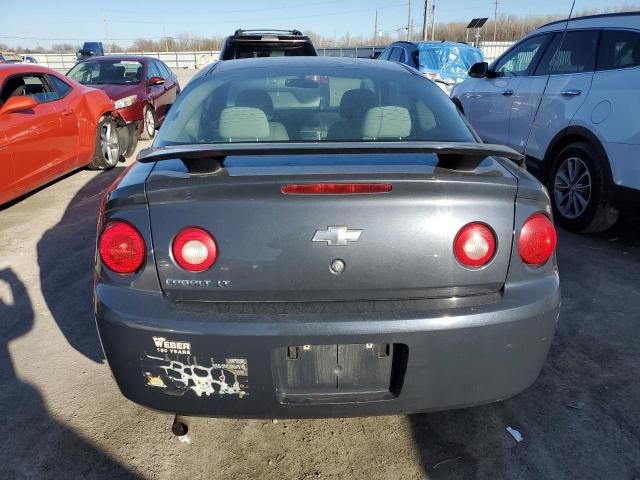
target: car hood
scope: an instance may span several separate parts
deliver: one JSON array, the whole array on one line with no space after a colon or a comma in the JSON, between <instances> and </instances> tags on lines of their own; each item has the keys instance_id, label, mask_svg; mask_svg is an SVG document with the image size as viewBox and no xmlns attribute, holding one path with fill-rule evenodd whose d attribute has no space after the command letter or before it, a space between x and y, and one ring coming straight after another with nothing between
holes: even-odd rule
<instances>
[{"instance_id":1,"label":"car hood","mask_svg":"<svg viewBox=\"0 0 640 480\"><path fill-rule=\"evenodd\" d=\"M88 86L102 90L113 100L115 101L128 96L136 94L139 92L139 85L125 85L107 84L105 85L86 85Z\"/></svg>"}]
</instances>

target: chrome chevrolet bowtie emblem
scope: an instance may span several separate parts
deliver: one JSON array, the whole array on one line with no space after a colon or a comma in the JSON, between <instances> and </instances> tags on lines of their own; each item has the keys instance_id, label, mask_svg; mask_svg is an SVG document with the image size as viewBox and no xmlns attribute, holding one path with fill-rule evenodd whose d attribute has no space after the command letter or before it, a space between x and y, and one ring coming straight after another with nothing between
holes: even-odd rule
<instances>
[{"instance_id":1,"label":"chrome chevrolet bowtie emblem","mask_svg":"<svg viewBox=\"0 0 640 480\"><path fill-rule=\"evenodd\" d=\"M346 245L350 242L357 242L362 234L362 230L350 230L345 226L330 226L325 230L317 230L312 239L313 242L326 242L328 246L341 245Z\"/></svg>"}]
</instances>

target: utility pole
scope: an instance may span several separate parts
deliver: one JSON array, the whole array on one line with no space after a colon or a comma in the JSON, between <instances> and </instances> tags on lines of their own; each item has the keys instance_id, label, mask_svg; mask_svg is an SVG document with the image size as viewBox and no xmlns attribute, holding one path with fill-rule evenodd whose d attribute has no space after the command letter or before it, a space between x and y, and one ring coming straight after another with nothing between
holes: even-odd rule
<instances>
[{"instance_id":1,"label":"utility pole","mask_svg":"<svg viewBox=\"0 0 640 480\"><path fill-rule=\"evenodd\" d=\"M495 0L494 19L494 29L493 42L496 42L497 34L497 18L498 4L498 0Z\"/></svg>"},{"instance_id":2,"label":"utility pole","mask_svg":"<svg viewBox=\"0 0 640 480\"><path fill-rule=\"evenodd\" d=\"M375 14L374 31L373 42L373 46L376 47L377 45L378 25L378 11L376 10Z\"/></svg>"},{"instance_id":3,"label":"utility pole","mask_svg":"<svg viewBox=\"0 0 640 480\"><path fill-rule=\"evenodd\" d=\"M107 47L108 53L111 53L111 49L108 42L108 32L106 16L104 9L101 9L102 18L103 22L104 38L104 43L105 43Z\"/></svg>"},{"instance_id":4,"label":"utility pole","mask_svg":"<svg viewBox=\"0 0 640 480\"><path fill-rule=\"evenodd\" d=\"M165 51L167 52L169 51L168 44L168 39L166 33L166 29L164 25L163 26L163 31L165 46Z\"/></svg>"},{"instance_id":5,"label":"utility pole","mask_svg":"<svg viewBox=\"0 0 640 480\"><path fill-rule=\"evenodd\" d=\"M411 0L409 0L408 7L408 13L407 32L407 40L410 41L411 39L411 33L412 27L411 22L412 24L411 15Z\"/></svg>"},{"instance_id":6,"label":"utility pole","mask_svg":"<svg viewBox=\"0 0 640 480\"><path fill-rule=\"evenodd\" d=\"M430 7L430 0L425 0L424 14L423 25L422 36L422 40L425 41L428 39L428 31Z\"/></svg>"},{"instance_id":7,"label":"utility pole","mask_svg":"<svg viewBox=\"0 0 640 480\"><path fill-rule=\"evenodd\" d=\"M432 23L431 40L434 41L435 34L436 16L436 10L437 0L433 0L432 11Z\"/></svg>"}]
</instances>

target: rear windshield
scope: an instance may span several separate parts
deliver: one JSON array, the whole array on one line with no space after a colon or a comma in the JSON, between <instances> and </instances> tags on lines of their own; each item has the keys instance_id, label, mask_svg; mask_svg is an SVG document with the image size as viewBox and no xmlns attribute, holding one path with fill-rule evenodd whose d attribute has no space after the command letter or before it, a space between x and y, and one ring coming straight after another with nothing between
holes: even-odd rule
<instances>
[{"instance_id":1,"label":"rear windshield","mask_svg":"<svg viewBox=\"0 0 640 480\"><path fill-rule=\"evenodd\" d=\"M178 98L156 140L155 146L182 144L233 142L370 141L476 141L469 128L448 97L432 82L416 74L406 71L374 68L309 66L293 67L277 62L265 69L266 62L258 62L255 68L234 69L226 72L216 72L193 81Z\"/></svg>"},{"instance_id":2,"label":"rear windshield","mask_svg":"<svg viewBox=\"0 0 640 480\"><path fill-rule=\"evenodd\" d=\"M118 85L131 84L137 84L142 80L143 70L143 66L141 62L135 61L125 61L102 59L104 60L88 60L78 64L71 69L67 74L68 77L82 84L87 85L118 84Z\"/></svg>"},{"instance_id":3,"label":"rear windshield","mask_svg":"<svg viewBox=\"0 0 640 480\"><path fill-rule=\"evenodd\" d=\"M231 42L224 50L222 60L226 60L250 58L278 57L287 56L316 56L317 54L314 48L309 43L291 42L291 43L280 41L273 42L261 41L251 42L241 41Z\"/></svg>"}]
</instances>

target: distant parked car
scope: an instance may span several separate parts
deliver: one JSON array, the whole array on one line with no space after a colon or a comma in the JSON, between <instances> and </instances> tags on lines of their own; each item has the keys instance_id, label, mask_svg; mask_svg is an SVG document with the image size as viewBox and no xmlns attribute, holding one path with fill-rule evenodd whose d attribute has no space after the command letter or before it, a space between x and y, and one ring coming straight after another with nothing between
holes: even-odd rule
<instances>
[{"instance_id":1,"label":"distant parked car","mask_svg":"<svg viewBox=\"0 0 640 480\"><path fill-rule=\"evenodd\" d=\"M102 42L84 42L83 47L76 53L76 57L78 61L82 61L92 57L99 56L104 56L104 50Z\"/></svg>"},{"instance_id":2,"label":"distant parked car","mask_svg":"<svg viewBox=\"0 0 640 480\"><path fill-rule=\"evenodd\" d=\"M0 63L5 63L5 59L3 55L3 54L0 53Z\"/></svg>"},{"instance_id":3,"label":"distant parked car","mask_svg":"<svg viewBox=\"0 0 640 480\"><path fill-rule=\"evenodd\" d=\"M21 56L23 63L37 64L38 63L34 56L28 55L21 55Z\"/></svg>"},{"instance_id":4,"label":"distant parked car","mask_svg":"<svg viewBox=\"0 0 640 480\"><path fill-rule=\"evenodd\" d=\"M550 192L556 220L568 229L584 232L600 231L609 228L618 218L620 209L637 209L640 204L640 49L640 12L589 16L551 23L532 32L489 66L485 62L474 65L467 80L454 88L453 98L483 140L492 143L506 144L526 155L530 169L545 182Z\"/></svg>"},{"instance_id":5,"label":"distant parked car","mask_svg":"<svg viewBox=\"0 0 640 480\"><path fill-rule=\"evenodd\" d=\"M104 90L115 103L117 111L127 122L135 125L135 130L141 133L143 139L152 139L180 91L180 86L176 75L161 61L155 58L140 56L106 56L104 57L95 57L77 64L67 73L68 77L82 84Z\"/></svg>"},{"instance_id":6,"label":"distant parked car","mask_svg":"<svg viewBox=\"0 0 640 480\"><path fill-rule=\"evenodd\" d=\"M469 68L474 64L483 61L482 51L463 43L453 42L417 42L399 41L391 44L378 56L378 60L388 60L403 63L417 69L426 77L435 82L449 95L454 85L463 81L467 78Z\"/></svg>"},{"instance_id":7,"label":"distant parked car","mask_svg":"<svg viewBox=\"0 0 640 480\"><path fill-rule=\"evenodd\" d=\"M41 66L26 64L0 65L0 165L0 204L7 202L73 170L87 166L93 169L108 169L114 167L121 158L132 153L131 135L124 121L116 112L113 103L104 92L81 86L53 70Z\"/></svg>"},{"instance_id":8,"label":"distant parked car","mask_svg":"<svg viewBox=\"0 0 640 480\"><path fill-rule=\"evenodd\" d=\"M239 29L232 35L226 38L219 57L220 60L282 56L318 56L310 38L297 30L245 30Z\"/></svg>"},{"instance_id":9,"label":"distant parked car","mask_svg":"<svg viewBox=\"0 0 640 480\"><path fill-rule=\"evenodd\" d=\"M2 62L0 62L1 63L11 64L22 63L22 57L15 54L9 54L5 53L2 57Z\"/></svg>"}]
</instances>

